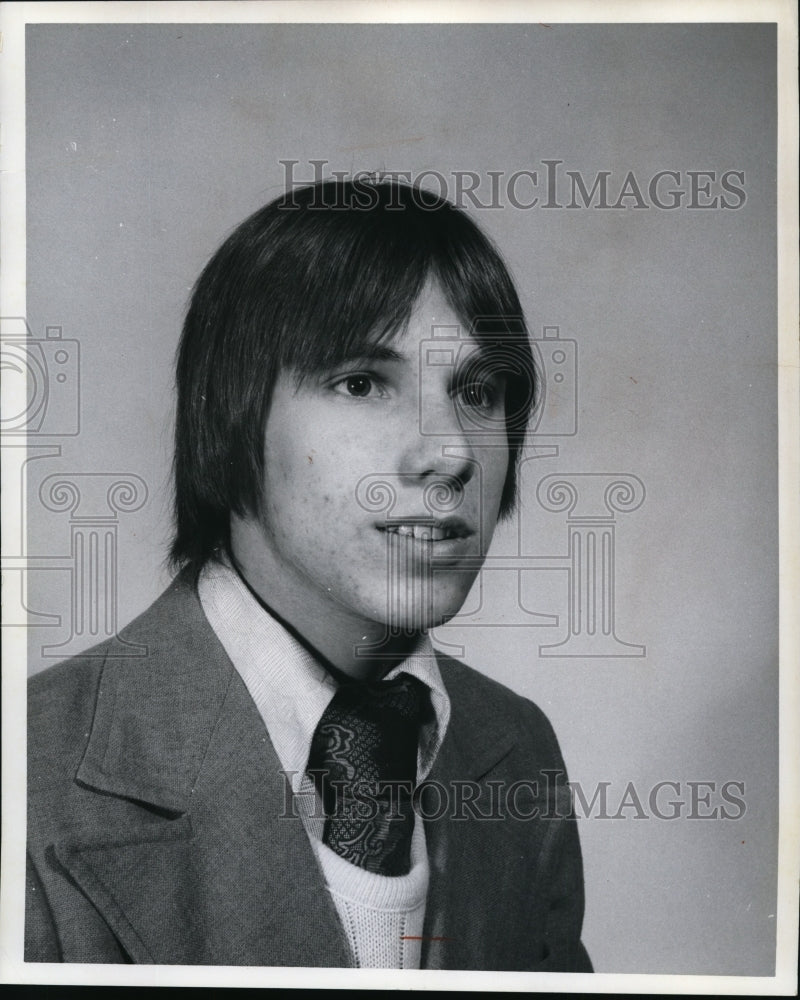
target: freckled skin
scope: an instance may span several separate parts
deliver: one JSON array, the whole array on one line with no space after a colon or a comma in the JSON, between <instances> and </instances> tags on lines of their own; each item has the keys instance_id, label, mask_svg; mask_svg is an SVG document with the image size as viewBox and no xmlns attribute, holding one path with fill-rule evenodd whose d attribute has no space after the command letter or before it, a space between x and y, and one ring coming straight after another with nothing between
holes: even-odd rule
<instances>
[{"instance_id":1,"label":"freckled skin","mask_svg":"<svg viewBox=\"0 0 800 1000\"><path fill-rule=\"evenodd\" d=\"M453 392L452 368L420 365L420 344L431 336L431 326L462 326L436 286L423 294L406 329L390 343L400 360L346 364L321 381L312 378L298 387L291 373L283 372L276 383L265 431L264 516L231 518L233 555L250 585L277 614L295 628L325 659L346 673L361 677L388 669L385 660L372 662L354 654L356 645L387 640L387 627L403 628L410 634L393 639L384 647L402 656L415 635L453 616L463 604L478 569L457 571L457 560L430 575L419 545L412 548L375 527L382 517L356 502L356 487L366 477L383 476L398 491L392 517L417 517L427 512L423 497L426 487L458 477L464 494L456 512L474 531L459 550L471 556L485 556L495 526L507 469L506 449L481 447L480 436L463 430ZM377 370L367 396L353 395L352 388L364 389L366 382L345 380L350 374ZM420 399L426 411L426 434L420 433ZM457 448L457 454L442 454L445 445ZM390 561L388 546L399 545ZM454 346L472 343L463 336Z\"/></svg>"}]
</instances>

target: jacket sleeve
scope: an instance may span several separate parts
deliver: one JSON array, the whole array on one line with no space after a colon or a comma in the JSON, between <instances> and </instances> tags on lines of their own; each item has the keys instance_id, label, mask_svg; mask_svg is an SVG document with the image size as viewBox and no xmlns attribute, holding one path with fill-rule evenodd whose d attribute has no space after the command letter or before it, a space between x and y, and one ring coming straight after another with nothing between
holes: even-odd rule
<instances>
[{"instance_id":1,"label":"jacket sleeve","mask_svg":"<svg viewBox=\"0 0 800 1000\"><path fill-rule=\"evenodd\" d=\"M58 962L62 961L56 929L41 880L28 854L26 862L26 897L25 920L24 957L25 962Z\"/></svg>"},{"instance_id":2,"label":"jacket sleeve","mask_svg":"<svg viewBox=\"0 0 800 1000\"><path fill-rule=\"evenodd\" d=\"M592 963L581 940L581 933L584 911L584 887L582 861L576 819L559 819L562 829L562 846L550 887L550 903L546 918L545 937L547 952L545 960L538 968L542 971L575 972L593 972Z\"/></svg>"}]
</instances>

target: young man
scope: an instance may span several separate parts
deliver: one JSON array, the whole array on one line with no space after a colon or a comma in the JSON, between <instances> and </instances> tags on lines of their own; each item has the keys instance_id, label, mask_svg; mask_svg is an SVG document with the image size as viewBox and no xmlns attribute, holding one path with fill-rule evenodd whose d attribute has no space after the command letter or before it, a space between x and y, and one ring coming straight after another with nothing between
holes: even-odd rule
<instances>
[{"instance_id":1,"label":"young man","mask_svg":"<svg viewBox=\"0 0 800 1000\"><path fill-rule=\"evenodd\" d=\"M126 659L100 649L37 676L31 683L29 758L29 880L26 944L27 960L566 971L592 969L580 941L583 889L580 852L559 749L549 723L534 705L464 665L434 653L427 631L458 612L479 570L497 521L514 509L518 457L534 396L534 365L515 288L497 252L471 221L447 202L415 188L387 182L328 182L289 193L245 221L212 258L197 283L183 332L177 370L175 582L124 634L148 654Z\"/></svg>"}]
</instances>

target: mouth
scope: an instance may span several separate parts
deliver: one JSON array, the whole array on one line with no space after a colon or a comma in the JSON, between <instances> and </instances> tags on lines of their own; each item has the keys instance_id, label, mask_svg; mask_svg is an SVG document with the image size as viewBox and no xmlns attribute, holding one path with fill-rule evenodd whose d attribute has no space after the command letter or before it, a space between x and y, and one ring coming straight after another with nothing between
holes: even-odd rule
<instances>
[{"instance_id":1,"label":"mouth","mask_svg":"<svg viewBox=\"0 0 800 1000\"><path fill-rule=\"evenodd\" d=\"M389 520L376 526L378 530L387 535L393 535L411 541L427 544L433 546L466 539L473 535L474 531L466 522L459 518L436 519L432 518L416 518L402 519L398 518Z\"/></svg>"}]
</instances>

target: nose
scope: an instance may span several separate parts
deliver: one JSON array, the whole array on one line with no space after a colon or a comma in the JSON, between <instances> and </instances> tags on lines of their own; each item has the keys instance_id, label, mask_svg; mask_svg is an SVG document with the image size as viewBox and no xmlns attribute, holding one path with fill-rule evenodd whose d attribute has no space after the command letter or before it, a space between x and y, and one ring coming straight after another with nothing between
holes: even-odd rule
<instances>
[{"instance_id":1,"label":"nose","mask_svg":"<svg viewBox=\"0 0 800 1000\"><path fill-rule=\"evenodd\" d=\"M403 477L427 485L440 482L459 492L475 475L477 461L470 435L465 430L460 420L454 400L448 395L444 394L433 406L429 403L424 422L419 411L413 424L413 432L408 434L405 446L401 449L399 471Z\"/></svg>"}]
</instances>

